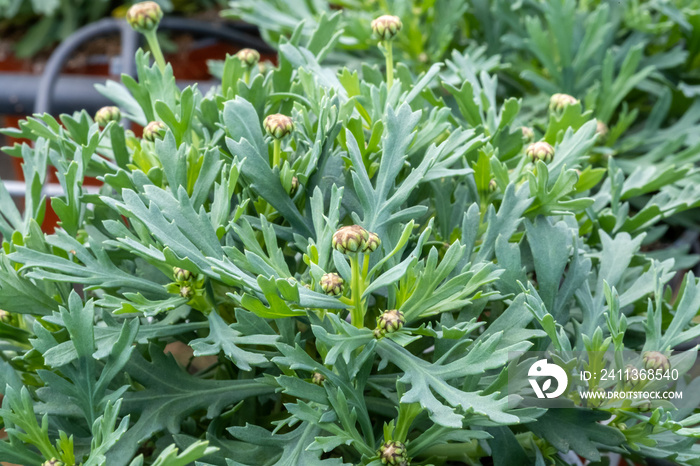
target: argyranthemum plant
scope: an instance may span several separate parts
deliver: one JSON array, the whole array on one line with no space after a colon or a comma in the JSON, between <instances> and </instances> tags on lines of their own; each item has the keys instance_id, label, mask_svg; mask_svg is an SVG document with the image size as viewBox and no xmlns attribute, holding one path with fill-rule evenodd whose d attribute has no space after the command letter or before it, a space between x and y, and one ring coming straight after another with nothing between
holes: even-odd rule
<instances>
[{"instance_id":1,"label":"argyranthemum plant","mask_svg":"<svg viewBox=\"0 0 700 466\"><path fill-rule=\"evenodd\" d=\"M3 400L0 416L9 438L0 443L0 457L18 464L152 465L331 465L568 464L574 456L598 462L610 451L630 460L665 457L683 465L699 465L699 390L691 372L697 353L700 284L692 272L677 272L698 262L689 251L654 248L671 217L698 205L695 187L679 185L678 169L688 181L697 175L692 163L639 173L626 167L614 151L601 149L600 116L574 96L550 108L550 94L529 102L532 113L522 113L520 98L497 96L498 78L485 72L468 80L440 82L440 62L415 75L390 52L387 29L397 41L407 26L379 30L385 61L359 70L326 68L322 60L338 44L337 16L323 17L309 36L298 31L281 42L278 67L252 67L249 52L225 59L221 86L203 95L197 87L177 88L169 65L151 64L149 54L137 53L138 77L100 87L124 117L145 128L141 137L122 126L111 109L95 122L86 112L62 116L35 115L5 133L32 140L4 150L23 160L27 191L23 212L0 187L0 288ZM40 231L47 200L42 194L47 166L54 166L64 193L49 200L60 221L53 234ZM605 136L609 148L628 132L619 126ZM558 395L558 405L535 403L538 392ZM86 175L104 182L97 194L83 187ZM652 398L651 393L682 393L683 398ZM177 360L170 354L177 348L190 350Z\"/></svg>"}]
</instances>

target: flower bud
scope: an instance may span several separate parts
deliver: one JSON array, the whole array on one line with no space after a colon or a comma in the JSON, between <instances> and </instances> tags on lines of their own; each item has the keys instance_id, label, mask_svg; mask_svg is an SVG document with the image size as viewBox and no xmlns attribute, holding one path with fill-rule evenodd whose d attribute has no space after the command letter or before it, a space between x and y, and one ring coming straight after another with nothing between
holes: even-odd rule
<instances>
[{"instance_id":1,"label":"flower bud","mask_svg":"<svg viewBox=\"0 0 700 466\"><path fill-rule=\"evenodd\" d=\"M314 372L312 375L311 379L312 383L316 384L317 385L322 386L325 380L325 376L322 374L318 372Z\"/></svg>"},{"instance_id":2,"label":"flower bud","mask_svg":"<svg viewBox=\"0 0 700 466\"><path fill-rule=\"evenodd\" d=\"M179 293L181 297L186 298L190 298L194 296L194 291L191 286L187 285L185 285L180 287Z\"/></svg>"},{"instance_id":3,"label":"flower bud","mask_svg":"<svg viewBox=\"0 0 700 466\"><path fill-rule=\"evenodd\" d=\"M350 253L360 252L365 246L365 244L369 238L369 234L363 227L356 225L342 227L335 232L332 239L332 244L333 248L344 254L349 252Z\"/></svg>"},{"instance_id":4,"label":"flower bud","mask_svg":"<svg viewBox=\"0 0 700 466\"><path fill-rule=\"evenodd\" d=\"M52 457L51 460L45 461L46 462L42 463L42 466L64 466L64 463L58 460L54 457Z\"/></svg>"},{"instance_id":5,"label":"flower bud","mask_svg":"<svg viewBox=\"0 0 700 466\"><path fill-rule=\"evenodd\" d=\"M570 105L576 104L579 101L572 96L567 94L558 93L551 95L549 107L550 111L560 112Z\"/></svg>"},{"instance_id":6,"label":"flower bud","mask_svg":"<svg viewBox=\"0 0 700 466\"><path fill-rule=\"evenodd\" d=\"M608 127L605 123L600 120L596 120L596 133L598 140L600 140L604 139L607 135L609 131Z\"/></svg>"},{"instance_id":7,"label":"flower bud","mask_svg":"<svg viewBox=\"0 0 700 466\"><path fill-rule=\"evenodd\" d=\"M192 273L188 270L177 267L173 267L173 273L176 281L187 281L192 277Z\"/></svg>"},{"instance_id":8,"label":"flower bud","mask_svg":"<svg viewBox=\"0 0 700 466\"><path fill-rule=\"evenodd\" d=\"M380 245L381 241L377 234L372 232L368 232L368 239L364 242L362 250L363 254L364 253L374 252Z\"/></svg>"},{"instance_id":9,"label":"flower bud","mask_svg":"<svg viewBox=\"0 0 700 466\"><path fill-rule=\"evenodd\" d=\"M297 191L299 187L299 181L297 177L295 176L293 176L291 181L290 196L294 196L294 195Z\"/></svg>"},{"instance_id":10,"label":"flower bud","mask_svg":"<svg viewBox=\"0 0 700 466\"><path fill-rule=\"evenodd\" d=\"M496 192L498 188L498 185L495 179L491 179L489 182L488 188L490 192Z\"/></svg>"},{"instance_id":11,"label":"flower bud","mask_svg":"<svg viewBox=\"0 0 700 466\"><path fill-rule=\"evenodd\" d=\"M129 8L126 15L126 19L130 26L138 32L143 33L156 29L163 16L163 12L160 6L156 3L152 1L147 1L138 3Z\"/></svg>"},{"instance_id":12,"label":"flower bud","mask_svg":"<svg viewBox=\"0 0 700 466\"><path fill-rule=\"evenodd\" d=\"M541 160L547 163L553 159L554 153L554 149L549 143L542 141L530 144L525 151L527 156L534 164L537 160Z\"/></svg>"},{"instance_id":13,"label":"flower bud","mask_svg":"<svg viewBox=\"0 0 700 466\"><path fill-rule=\"evenodd\" d=\"M263 125L267 133L276 139L281 139L290 134L294 127L293 121L290 117L280 114L273 114L267 116L264 120Z\"/></svg>"},{"instance_id":14,"label":"flower bud","mask_svg":"<svg viewBox=\"0 0 700 466\"><path fill-rule=\"evenodd\" d=\"M646 352L643 355L643 361L645 369L649 369L654 370L660 369L664 372L670 370L670 363L667 357L663 353L656 351Z\"/></svg>"},{"instance_id":15,"label":"flower bud","mask_svg":"<svg viewBox=\"0 0 700 466\"><path fill-rule=\"evenodd\" d=\"M374 19L371 23L371 27L375 36L381 40L392 40L402 28L402 23L399 17L390 15L384 15Z\"/></svg>"},{"instance_id":16,"label":"flower bud","mask_svg":"<svg viewBox=\"0 0 700 466\"><path fill-rule=\"evenodd\" d=\"M96 112L94 120L102 127L106 126L109 122L114 121L119 121L121 118L121 114L119 108L115 106L106 106L101 108Z\"/></svg>"},{"instance_id":17,"label":"flower bud","mask_svg":"<svg viewBox=\"0 0 700 466\"><path fill-rule=\"evenodd\" d=\"M335 296L339 296L343 293L344 289L344 280L336 273L328 273L323 275L320 281L320 285L323 291L328 295Z\"/></svg>"},{"instance_id":18,"label":"flower bud","mask_svg":"<svg viewBox=\"0 0 700 466\"><path fill-rule=\"evenodd\" d=\"M157 139L155 138L161 139L163 138L166 128L165 124L160 121L152 121L147 124L143 131L143 138L148 141L153 142Z\"/></svg>"},{"instance_id":19,"label":"flower bud","mask_svg":"<svg viewBox=\"0 0 700 466\"><path fill-rule=\"evenodd\" d=\"M524 126L521 127L522 136L525 141L530 142L534 141L535 136L534 131L532 128Z\"/></svg>"},{"instance_id":20,"label":"flower bud","mask_svg":"<svg viewBox=\"0 0 700 466\"><path fill-rule=\"evenodd\" d=\"M410 462L405 445L401 442L395 441L390 441L383 444L380 448L378 454L379 454L379 458L382 464L393 466L408 466Z\"/></svg>"},{"instance_id":21,"label":"flower bud","mask_svg":"<svg viewBox=\"0 0 700 466\"><path fill-rule=\"evenodd\" d=\"M260 60L260 56L259 52L253 49L248 48L244 48L236 53L236 57L241 60L244 65L251 68L257 64Z\"/></svg>"},{"instance_id":22,"label":"flower bud","mask_svg":"<svg viewBox=\"0 0 700 466\"><path fill-rule=\"evenodd\" d=\"M10 313L7 311L0 309L0 322L6 322L10 320Z\"/></svg>"},{"instance_id":23,"label":"flower bud","mask_svg":"<svg viewBox=\"0 0 700 466\"><path fill-rule=\"evenodd\" d=\"M383 336L388 333L392 333L402 328L405 322L404 314L400 311L396 310L387 310L377 318L377 327L375 330L375 336L379 335Z\"/></svg>"}]
</instances>

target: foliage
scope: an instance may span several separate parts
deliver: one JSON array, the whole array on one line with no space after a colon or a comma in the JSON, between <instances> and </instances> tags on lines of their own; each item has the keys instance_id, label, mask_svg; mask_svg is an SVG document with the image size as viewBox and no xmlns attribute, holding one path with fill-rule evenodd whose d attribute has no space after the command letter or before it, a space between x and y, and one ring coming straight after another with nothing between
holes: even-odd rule
<instances>
[{"instance_id":1,"label":"foliage","mask_svg":"<svg viewBox=\"0 0 700 466\"><path fill-rule=\"evenodd\" d=\"M571 394L564 409L538 408L509 393L509 374L525 371L532 362L518 359L522 352L552 350L565 366L577 351L595 355L607 349L666 352L692 344L699 335L700 283L690 270L698 261L677 225L692 226L699 202L697 121L700 107L691 91L679 96L680 79L692 79L693 70L664 67L676 57L692 58L673 37L695 17L682 5L664 10L645 3L647 23L636 22L605 2L580 2L550 0L517 3L504 15L506 2L434 2L434 10L406 11L392 1L405 26L396 40L397 63L392 85L385 80L380 52L367 34L371 12L360 2L344 2L345 12L322 11L324 3L280 2L264 33L279 44L278 64L247 67L234 55L218 65L222 85L203 94L197 86L178 89L170 65L161 67L140 50L136 57L138 76L99 87L138 126L161 120L167 131L147 140L115 120L101 127L85 112L62 116L34 115L4 133L32 141L3 149L23 161L29 188L23 213L0 187L0 309L2 422L9 438L0 444L0 454L17 463L38 466L54 457L69 465L375 465L410 458L410 464L566 464L566 454L597 462L609 451L631 458L665 458L684 465L699 465L698 382L690 373L698 347L670 357L669 365L679 371L684 399L641 404L606 401L593 407ZM448 31L464 14L470 25L477 18L497 17L504 43L477 29L483 49L433 37L411 49L419 24ZM277 113L292 117L292 132L277 139L264 131L263 119ZM533 127L536 139L551 146L553 157L530 159L522 126ZM48 165L55 168L65 194L47 200L41 195ZM555 39L569 29L591 39L577 50ZM48 200L61 221L52 234L40 230ZM550 108L550 93L569 91L579 100L561 109ZM320 281L331 272L343 283L340 295L324 293ZM369 57L364 65L336 67L342 56ZM333 241L337 229L351 225L355 241ZM85 189L86 176L103 181L97 194ZM620 46L640 35L650 41L643 47ZM424 66L413 66L421 52L429 56ZM176 361L171 352L191 350Z\"/></svg>"}]
</instances>

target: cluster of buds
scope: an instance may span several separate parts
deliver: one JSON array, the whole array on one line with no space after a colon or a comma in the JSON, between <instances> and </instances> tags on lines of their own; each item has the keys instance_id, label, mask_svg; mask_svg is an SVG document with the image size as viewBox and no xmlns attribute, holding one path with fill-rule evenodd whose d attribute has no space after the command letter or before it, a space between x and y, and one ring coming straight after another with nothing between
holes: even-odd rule
<instances>
[{"instance_id":1,"label":"cluster of buds","mask_svg":"<svg viewBox=\"0 0 700 466\"><path fill-rule=\"evenodd\" d=\"M164 123L160 121L150 121L146 126L143 131L143 138L148 141L153 142L157 139L162 139L165 133L166 127Z\"/></svg>"},{"instance_id":2,"label":"cluster of buds","mask_svg":"<svg viewBox=\"0 0 700 466\"><path fill-rule=\"evenodd\" d=\"M64 463L58 460L54 457L50 458L52 459L45 461L46 462L42 463L42 466L64 466Z\"/></svg>"},{"instance_id":3,"label":"cluster of buds","mask_svg":"<svg viewBox=\"0 0 700 466\"><path fill-rule=\"evenodd\" d=\"M163 12L161 8L156 2L150 1L147 1L138 3L130 7L126 15L126 20L133 29L141 33L149 32L156 29L163 16Z\"/></svg>"},{"instance_id":4,"label":"cluster of buds","mask_svg":"<svg viewBox=\"0 0 700 466\"><path fill-rule=\"evenodd\" d=\"M381 241L376 233L369 232L359 225L343 226L334 233L332 240L332 244L333 248L344 254L349 253L356 253L358 252L367 253L375 251L380 245Z\"/></svg>"},{"instance_id":5,"label":"cluster of buds","mask_svg":"<svg viewBox=\"0 0 700 466\"><path fill-rule=\"evenodd\" d=\"M409 466L410 462L405 445L401 442L395 441L388 441L381 446L378 452L379 458L382 464L393 466Z\"/></svg>"},{"instance_id":6,"label":"cluster of buds","mask_svg":"<svg viewBox=\"0 0 700 466\"><path fill-rule=\"evenodd\" d=\"M342 277L336 273L325 273L322 277L320 281L320 285L325 294L332 296L339 296L343 294L344 288L344 281Z\"/></svg>"},{"instance_id":7,"label":"cluster of buds","mask_svg":"<svg viewBox=\"0 0 700 466\"><path fill-rule=\"evenodd\" d=\"M522 126L521 129L523 139L527 142L531 142L534 141L535 135L534 130L531 128L526 126Z\"/></svg>"},{"instance_id":8,"label":"cluster of buds","mask_svg":"<svg viewBox=\"0 0 700 466\"><path fill-rule=\"evenodd\" d=\"M374 19L371 23L371 28L375 36L382 41L392 40L402 28L402 23L399 17L390 15L384 15Z\"/></svg>"},{"instance_id":9,"label":"cluster of buds","mask_svg":"<svg viewBox=\"0 0 700 466\"><path fill-rule=\"evenodd\" d=\"M567 94L557 93L551 96L550 101L549 107L550 111L559 112L563 111L567 106L577 104L578 100L572 96Z\"/></svg>"},{"instance_id":10,"label":"cluster of buds","mask_svg":"<svg viewBox=\"0 0 700 466\"><path fill-rule=\"evenodd\" d=\"M253 49L248 48L244 48L237 52L235 56L247 67L250 68L254 67L260 60L260 56L259 52Z\"/></svg>"},{"instance_id":11,"label":"cluster of buds","mask_svg":"<svg viewBox=\"0 0 700 466\"><path fill-rule=\"evenodd\" d=\"M119 121L121 118L121 114L119 108L115 106L106 106L99 109L96 113L94 118L95 122L97 122L99 126L104 127L111 121Z\"/></svg>"},{"instance_id":12,"label":"cluster of buds","mask_svg":"<svg viewBox=\"0 0 700 466\"><path fill-rule=\"evenodd\" d=\"M168 292L178 294L184 298L192 299L204 295L204 278L195 276L191 271L178 267L173 267L173 274L175 282L168 285Z\"/></svg>"},{"instance_id":13,"label":"cluster of buds","mask_svg":"<svg viewBox=\"0 0 700 466\"><path fill-rule=\"evenodd\" d=\"M548 143L544 141L539 141L531 144L527 147L526 152L527 157L534 163L539 160L543 161L547 163L551 162L554 156L554 148Z\"/></svg>"},{"instance_id":14,"label":"cluster of buds","mask_svg":"<svg viewBox=\"0 0 700 466\"><path fill-rule=\"evenodd\" d=\"M395 332L403 327L405 321L404 314L398 310L387 310L380 315L377 319L377 326L374 330L374 334L375 338L383 338L386 334Z\"/></svg>"},{"instance_id":15,"label":"cluster of buds","mask_svg":"<svg viewBox=\"0 0 700 466\"><path fill-rule=\"evenodd\" d=\"M275 139L281 139L290 134L294 127L293 120L288 116L281 114L273 114L268 116L263 120L263 125L267 133Z\"/></svg>"},{"instance_id":16,"label":"cluster of buds","mask_svg":"<svg viewBox=\"0 0 700 466\"><path fill-rule=\"evenodd\" d=\"M662 353L657 351L653 351L649 352L645 352L643 355L643 361L645 369L657 370L660 369L664 372L668 371L670 368L670 362L668 358Z\"/></svg>"},{"instance_id":17,"label":"cluster of buds","mask_svg":"<svg viewBox=\"0 0 700 466\"><path fill-rule=\"evenodd\" d=\"M322 374L318 372L313 372L311 379L311 382L317 385L322 386L325 380L325 376Z\"/></svg>"}]
</instances>

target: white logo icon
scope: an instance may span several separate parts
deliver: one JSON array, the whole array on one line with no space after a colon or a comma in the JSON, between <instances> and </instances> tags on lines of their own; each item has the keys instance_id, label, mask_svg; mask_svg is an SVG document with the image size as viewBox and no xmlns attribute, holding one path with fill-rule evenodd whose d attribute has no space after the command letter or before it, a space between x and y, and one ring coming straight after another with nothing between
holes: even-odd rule
<instances>
[{"instance_id":1,"label":"white logo icon","mask_svg":"<svg viewBox=\"0 0 700 466\"><path fill-rule=\"evenodd\" d=\"M568 384L568 378L566 372L559 366L552 363L548 363L547 359L541 359L534 363L528 371L529 381L535 393L538 398L555 398L563 394ZM552 377L557 381L557 389L550 393L546 391L551 387ZM535 379L539 377L548 377L541 387Z\"/></svg>"}]
</instances>

